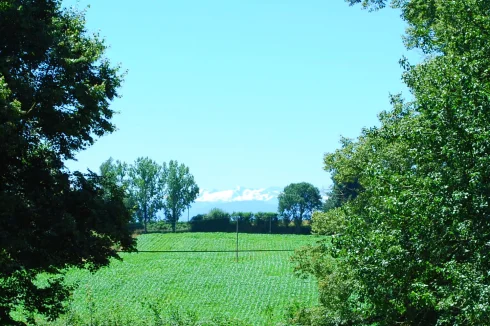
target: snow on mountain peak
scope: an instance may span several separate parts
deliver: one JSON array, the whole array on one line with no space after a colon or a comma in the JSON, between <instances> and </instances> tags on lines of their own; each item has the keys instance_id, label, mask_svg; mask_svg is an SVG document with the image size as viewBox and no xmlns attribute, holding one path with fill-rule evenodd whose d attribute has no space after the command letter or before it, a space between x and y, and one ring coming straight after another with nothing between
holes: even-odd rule
<instances>
[{"instance_id":1,"label":"snow on mountain peak","mask_svg":"<svg viewBox=\"0 0 490 326\"><path fill-rule=\"evenodd\" d=\"M234 189L216 191L202 190L199 195L195 202L229 202L252 201L268 201L277 198L280 192L280 189L275 187L254 189L245 188L238 186Z\"/></svg>"}]
</instances>

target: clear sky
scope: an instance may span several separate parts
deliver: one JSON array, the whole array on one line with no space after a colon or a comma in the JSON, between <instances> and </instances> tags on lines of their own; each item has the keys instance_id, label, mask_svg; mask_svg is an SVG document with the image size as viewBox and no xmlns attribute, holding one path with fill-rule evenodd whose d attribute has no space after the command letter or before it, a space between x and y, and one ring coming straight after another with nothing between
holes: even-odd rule
<instances>
[{"instance_id":1,"label":"clear sky","mask_svg":"<svg viewBox=\"0 0 490 326\"><path fill-rule=\"evenodd\" d=\"M293 182L309 182L320 188L330 185L330 175L323 170L323 154L339 148L339 136L356 137L362 128L377 125L377 113L389 108L388 93L408 92L400 80L402 70L397 61L406 54L401 37L405 28L398 12L391 9L370 13L358 7L350 7L341 0L244 0L168 1L84 0L77 3L80 9L88 7L86 18L89 31L99 31L110 47L106 56L115 64L120 63L128 73L120 92L123 97L113 102L112 108L120 112L113 120L119 129L113 134L100 138L93 147L79 153L77 162L67 162L69 169L98 171L99 164L110 157L131 163L139 156L147 156L160 163L174 159L187 165L201 189L229 189L239 186L252 188L281 187ZM65 6L72 6L76 1L63 1Z\"/></svg>"}]
</instances>

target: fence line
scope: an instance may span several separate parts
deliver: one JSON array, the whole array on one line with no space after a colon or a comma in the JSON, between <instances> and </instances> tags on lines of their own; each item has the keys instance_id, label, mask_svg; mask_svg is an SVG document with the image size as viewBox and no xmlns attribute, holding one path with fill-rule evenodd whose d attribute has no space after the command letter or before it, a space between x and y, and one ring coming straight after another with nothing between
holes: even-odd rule
<instances>
[{"instance_id":1,"label":"fence line","mask_svg":"<svg viewBox=\"0 0 490 326\"><path fill-rule=\"evenodd\" d=\"M219 252L228 253L233 253L237 252L237 250L140 250L136 251L118 251L116 252L123 253L221 253ZM238 250L239 253L240 252L291 252L296 250L294 249L248 249L250 250L245 249L243 250Z\"/></svg>"}]
</instances>

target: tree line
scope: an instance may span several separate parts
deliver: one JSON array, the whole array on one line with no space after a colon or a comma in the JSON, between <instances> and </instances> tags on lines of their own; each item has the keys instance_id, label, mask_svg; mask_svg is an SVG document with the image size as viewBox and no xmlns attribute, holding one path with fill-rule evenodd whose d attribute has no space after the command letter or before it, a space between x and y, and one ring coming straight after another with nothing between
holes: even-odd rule
<instances>
[{"instance_id":1,"label":"tree line","mask_svg":"<svg viewBox=\"0 0 490 326\"><path fill-rule=\"evenodd\" d=\"M205 214L199 214L191 218L189 225L183 224L179 225L180 231L203 232L234 232L237 220L239 224L241 232L273 233L309 233L311 229L309 223L313 213L325 208L333 196L323 204L319 189L308 183L304 182L300 183L293 183L285 187L278 197L278 212L235 212L229 213L216 207ZM165 184L165 178L158 178L161 174L157 173L159 165L148 159L137 159L134 165L130 166L119 161L115 161L111 158L103 163L100 168L101 175L124 188L127 195L125 199L126 206L133 212L133 221L137 225L132 225L132 229L137 230L139 225L143 225L145 234L150 229L154 231L167 231L167 226L161 223L157 217L158 207L165 207L166 189L173 186L164 186L153 196L145 196L146 188L155 189L159 187L151 185ZM195 193L181 189L180 194L190 194L182 199L181 212L192 203L185 198L195 198ZM179 219L165 215L165 221L171 223L174 233ZM147 181L143 183L134 171L146 171ZM184 173L179 177L171 180L181 180L180 184L184 184ZM145 215L144 207L151 207L150 213ZM187 180L187 184L192 184L191 180Z\"/></svg>"},{"instance_id":2,"label":"tree line","mask_svg":"<svg viewBox=\"0 0 490 326\"><path fill-rule=\"evenodd\" d=\"M122 188L125 195L124 202L126 207L132 216L132 220L143 224L145 234L147 231L148 223L156 220L158 211L163 211L166 221L170 223L172 227L172 232L176 232L176 225L181 215L197 197L199 193L199 189L188 167L171 159L168 164L165 162L161 165L152 160L147 157L141 157L136 159L132 165L110 158L101 164L100 169L100 175L112 184L114 184Z\"/></svg>"},{"instance_id":3,"label":"tree line","mask_svg":"<svg viewBox=\"0 0 490 326\"><path fill-rule=\"evenodd\" d=\"M290 220L282 218L277 212L259 212L255 213L249 212L237 212L229 213L219 208L215 208L210 210L207 214L200 214L193 216L189 223L190 231L197 232L233 232L237 231L237 222L239 232L248 233L279 233L283 234L290 233L304 233L309 234L311 229L309 225L304 224L296 228L290 228Z\"/></svg>"}]
</instances>

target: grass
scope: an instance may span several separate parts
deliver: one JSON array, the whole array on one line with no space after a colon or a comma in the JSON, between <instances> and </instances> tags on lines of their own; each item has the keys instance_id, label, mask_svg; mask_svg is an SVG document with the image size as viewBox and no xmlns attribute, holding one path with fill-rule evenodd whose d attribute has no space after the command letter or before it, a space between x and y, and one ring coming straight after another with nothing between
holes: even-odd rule
<instances>
[{"instance_id":1,"label":"grass","mask_svg":"<svg viewBox=\"0 0 490 326\"><path fill-rule=\"evenodd\" d=\"M72 297L69 313L59 320L59 324L155 325L159 324L166 325L171 320L188 320L188 324L201 320L223 320L232 325L239 325L238 319L246 325L275 325L283 320L288 308L296 306L313 306L317 301L317 289L314 280L302 280L294 276L289 258L293 252L244 252L239 254L239 261L235 262L235 253L121 253L123 261L113 261L111 265L93 274L84 270L71 270L67 275L67 282L80 284ZM179 233L175 234L149 234L138 237L138 250L235 250L236 235L228 233ZM266 249L294 249L317 241L314 236L240 234L239 245L241 250Z\"/></svg>"}]
</instances>

